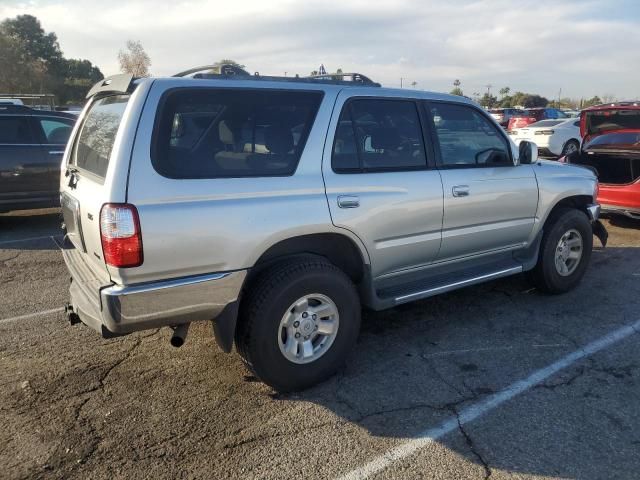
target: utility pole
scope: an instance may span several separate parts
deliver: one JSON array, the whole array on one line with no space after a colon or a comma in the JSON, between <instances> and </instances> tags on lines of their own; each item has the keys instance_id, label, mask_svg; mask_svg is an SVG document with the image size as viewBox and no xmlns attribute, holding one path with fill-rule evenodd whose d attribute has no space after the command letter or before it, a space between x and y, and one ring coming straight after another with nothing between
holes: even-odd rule
<instances>
[{"instance_id":1,"label":"utility pole","mask_svg":"<svg viewBox=\"0 0 640 480\"><path fill-rule=\"evenodd\" d=\"M400 77L400 88L403 88L403 79L404 78Z\"/></svg>"},{"instance_id":2,"label":"utility pole","mask_svg":"<svg viewBox=\"0 0 640 480\"><path fill-rule=\"evenodd\" d=\"M493 86L492 84L488 84L485 86L487 89L487 95L490 96L490 93L491 89Z\"/></svg>"},{"instance_id":3,"label":"utility pole","mask_svg":"<svg viewBox=\"0 0 640 480\"><path fill-rule=\"evenodd\" d=\"M558 98L558 108L560 108L561 104L561 98L562 88L559 89Z\"/></svg>"}]
</instances>

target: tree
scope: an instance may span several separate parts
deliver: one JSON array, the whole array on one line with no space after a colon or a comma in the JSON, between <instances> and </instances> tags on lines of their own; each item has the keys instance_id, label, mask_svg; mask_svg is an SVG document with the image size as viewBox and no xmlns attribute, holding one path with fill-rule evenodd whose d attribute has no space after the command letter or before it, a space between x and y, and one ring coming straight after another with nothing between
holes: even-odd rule
<instances>
[{"instance_id":1,"label":"tree","mask_svg":"<svg viewBox=\"0 0 640 480\"><path fill-rule=\"evenodd\" d=\"M461 81L459 79L455 79L453 83L453 84L455 88L459 88L461 85Z\"/></svg>"},{"instance_id":2,"label":"tree","mask_svg":"<svg viewBox=\"0 0 640 480\"><path fill-rule=\"evenodd\" d=\"M5 34L23 41L23 46L26 52L31 59L43 62L45 66L52 74L57 72L52 71L62 66L63 55L58 42L56 34L52 32L46 34L43 29L39 20L35 17L31 15L20 15L12 19L7 19L2 22L1 27Z\"/></svg>"},{"instance_id":3,"label":"tree","mask_svg":"<svg viewBox=\"0 0 640 480\"><path fill-rule=\"evenodd\" d=\"M102 73L87 60L71 60L65 59L59 45L56 34L52 32L46 33L37 18L30 15L20 15L14 18L5 20L0 23L0 89L12 93L54 93L61 103L83 101L86 92L92 84L103 78Z\"/></svg>"},{"instance_id":4,"label":"tree","mask_svg":"<svg viewBox=\"0 0 640 480\"><path fill-rule=\"evenodd\" d=\"M463 90L458 86L455 86L449 93L453 95L464 96Z\"/></svg>"},{"instance_id":5,"label":"tree","mask_svg":"<svg viewBox=\"0 0 640 480\"><path fill-rule=\"evenodd\" d=\"M584 101L583 105L583 109L590 106L599 105L603 103L601 99L597 95L589 99Z\"/></svg>"},{"instance_id":6,"label":"tree","mask_svg":"<svg viewBox=\"0 0 640 480\"><path fill-rule=\"evenodd\" d=\"M501 95L501 98L507 97L510 91L510 87L506 86L508 87L504 87L499 90L499 94Z\"/></svg>"},{"instance_id":7,"label":"tree","mask_svg":"<svg viewBox=\"0 0 640 480\"><path fill-rule=\"evenodd\" d=\"M601 98L603 103L611 103L616 101L616 96L612 94L608 93L604 94L603 94Z\"/></svg>"},{"instance_id":8,"label":"tree","mask_svg":"<svg viewBox=\"0 0 640 480\"><path fill-rule=\"evenodd\" d=\"M0 91L11 93L39 92L44 81L45 75L45 69L43 63L31 57L24 42L20 39L9 35L5 33L4 29L0 27Z\"/></svg>"},{"instance_id":9,"label":"tree","mask_svg":"<svg viewBox=\"0 0 640 480\"><path fill-rule=\"evenodd\" d=\"M224 64L229 64L237 67L243 69L245 69L245 65L239 63L233 60L229 59L222 59L218 61L213 64L218 67Z\"/></svg>"},{"instance_id":10,"label":"tree","mask_svg":"<svg viewBox=\"0 0 640 480\"><path fill-rule=\"evenodd\" d=\"M481 97L479 102L482 106L490 108L494 107L497 103L497 98L493 95L487 92Z\"/></svg>"},{"instance_id":11,"label":"tree","mask_svg":"<svg viewBox=\"0 0 640 480\"><path fill-rule=\"evenodd\" d=\"M151 65L151 60L150 58L144 49L140 41L128 40L126 43L126 50L121 49L118 53L118 60L120 64L120 68L123 73L128 73L136 77L146 77L150 75L149 68Z\"/></svg>"}]
</instances>

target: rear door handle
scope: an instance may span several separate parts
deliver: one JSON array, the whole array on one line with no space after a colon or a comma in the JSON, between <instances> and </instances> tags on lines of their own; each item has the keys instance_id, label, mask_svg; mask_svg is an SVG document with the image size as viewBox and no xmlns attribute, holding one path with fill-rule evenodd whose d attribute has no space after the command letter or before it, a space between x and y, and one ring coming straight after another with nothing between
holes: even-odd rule
<instances>
[{"instance_id":1,"label":"rear door handle","mask_svg":"<svg viewBox=\"0 0 640 480\"><path fill-rule=\"evenodd\" d=\"M340 208L355 208L359 207L359 197L351 195L342 195L337 197L337 203Z\"/></svg>"},{"instance_id":2,"label":"rear door handle","mask_svg":"<svg viewBox=\"0 0 640 480\"><path fill-rule=\"evenodd\" d=\"M469 186L467 185L457 185L452 188L452 193L454 197L464 197L469 196Z\"/></svg>"}]
</instances>

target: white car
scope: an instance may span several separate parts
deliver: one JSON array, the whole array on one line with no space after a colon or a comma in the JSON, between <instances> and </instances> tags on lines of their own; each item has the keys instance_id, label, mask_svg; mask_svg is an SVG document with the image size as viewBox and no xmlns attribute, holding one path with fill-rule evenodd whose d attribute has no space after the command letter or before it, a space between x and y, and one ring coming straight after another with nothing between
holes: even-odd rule
<instances>
[{"instance_id":1,"label":"white car","mask_svg":"<svg viewBox=\"0 0 640 480\"><path fill-rule=\"evenodd\" d=\"M580 129L580 120L575 118L568 119L550 119L544 120L534 123L522 128L511 130L509 134L518 146L521 141L526 140L535 143L538 147L540 155L561 157L579 150L581 142Z\"/></svg>"}]
</instances>

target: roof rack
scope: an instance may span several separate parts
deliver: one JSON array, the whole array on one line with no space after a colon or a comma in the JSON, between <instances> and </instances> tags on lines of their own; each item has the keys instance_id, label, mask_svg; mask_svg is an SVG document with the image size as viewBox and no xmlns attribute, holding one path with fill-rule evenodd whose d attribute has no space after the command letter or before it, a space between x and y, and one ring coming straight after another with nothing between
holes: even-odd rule
<instances>
[{"instance_id":1,"label":"roof rack","mask_svg":"<svg viewBox=\"0 0 640 480\"><path fill-rule=\"evenodd\" d=\"M369 86L380 87L381 85L373 81L364 75L359 73L334 73L301 77L297 75L293 77L279 76L267 76L261 75L257 71L253 75L236 65L230 64L222 64L220 65L210 65L195 67L173 75L173 77L184 77L190 75L198 79L229 79L248 80L271 81L304 83L325 84ZM210 73L216 70L220 73Z\"/></svg>"},{"instance_id":2,"label":"roof rack","mask_svg":"<svg viewBox=\"0 0 640 480\"><path fill-rule=\"evenodd\" d=\"M17 105L8 103L4 103L0 101L0 112L5 113L22 113L31 112L35 109L25 105Z\"/></svg>"}]
</instances>

